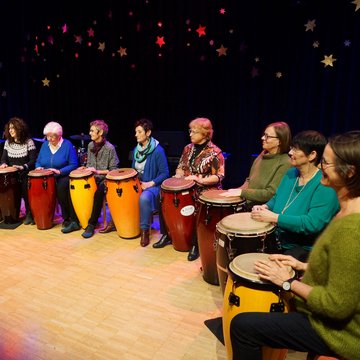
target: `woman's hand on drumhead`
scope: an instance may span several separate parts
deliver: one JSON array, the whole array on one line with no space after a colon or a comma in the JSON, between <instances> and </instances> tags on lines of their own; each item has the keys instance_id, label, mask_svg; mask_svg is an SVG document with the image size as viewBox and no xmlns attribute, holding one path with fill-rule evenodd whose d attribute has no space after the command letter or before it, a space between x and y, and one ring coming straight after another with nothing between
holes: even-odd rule
<instances>
[{"instance_id":1,"label":"woman's hand on drumhead","mask_svg":"<svg viewBox=\"0 0 360 360\"><path fill-rule=\"evenodd\" d=\"M54 173L58 175L61 173L59 169L51 168L47 169L50 170Z\"/></svg>"},{"instance_id":2,"label":"woman's hand on drumhead","mask_svg":"<svg viewBox=\"0 0 360 360\"><path fill-rule=\"evenodd\" d=\"M259 274L259 277L263 280L271 281L273 283L281 287L284 281L288 280L290 276L288 266L286 266L279 261L275 260L275 261L268 260L270 261L259 260L254 263L254 267L255 271Z\"/></svg>"},{"instance_id":3,"label":"woman's hand on drumhead","mask_svg":"<svg viewBox=\"0 0 360 360\"><path fill-rule=\"evenodd\" d=\"M38 167L34 170L44 170L44 167Z\"/></svg>"},{"instance_id":4,"label":"woman's hand on drumhead","mask_svg":"<svg viewBox=\"0 0 360 360\"><path fill-rule=\"evenodd\" d=\"M280 262L286 266L290 266L294 269L298 271L305 271L307 267L307 263L304 263L289 255L277 254L271 254L270 256L269 254L269 259L274 261L278 261Z\"/></svg>"},{"instance_id":5,"label":"woman's hand on drumhead","mask_svg":"<svg viewBox=\"0 0 360 360\"><path fill-rule=\"evenodd\" d=\"M5 168L9 166L5 163L4 163L0 165L0 168Z\"/></svg>"},{"instance_id":6,"label":"woman's hand on drumhead","mask_svg":"<svg viewBox=\"0 0 360 360\"><path fill-rule=\"evenodd\" d=\"M261 205L256 205L252 207L252 211L257 211L264 210L268 209L268 206L265 204Z\"/></svg>"},{"instance_id":7,"label":"woman's hand on drumhead","mask_svg":"<svg viewBox=\"0 0 360 360\"><path fill-rule=\"evenodd\" d=\"M251 218L257 221L263 222L276 223L277 223L278 219L278 214L275 213L267 209L262 209L264 208L257 210L252 209L254 210L251 213Z\"/></svg>"}]
</instances>

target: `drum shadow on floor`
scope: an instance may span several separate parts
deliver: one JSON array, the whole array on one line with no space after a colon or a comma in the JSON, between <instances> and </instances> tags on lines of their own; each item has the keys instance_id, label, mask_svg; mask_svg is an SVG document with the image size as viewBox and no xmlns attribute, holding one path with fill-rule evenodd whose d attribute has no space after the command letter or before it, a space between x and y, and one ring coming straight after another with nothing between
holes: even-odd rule
<instances>
[{"instance_id":1,"label":"drum shadow on floor","mask_svg":"<svg viewBox=\"0 0 360 360\"><path fill-rule=\"evenodd\" d=\"M222 322L222 317L216 317L218 318L209 319L204 321L204 323L208 328L223 345L225 345L224 340Z\"/></svg>"},{"instance_id":2,"label":"drum shadow on floor","mask_svg":"<svg viewBox=\"0 0 360 360\"><path fill-rule=\"evenodd\" d=\"M15 229L22 224L22 221L14 223L7 223L1 222L0 225L0 229L8 229L12 230Z\"/></svg>"}]
</instances>

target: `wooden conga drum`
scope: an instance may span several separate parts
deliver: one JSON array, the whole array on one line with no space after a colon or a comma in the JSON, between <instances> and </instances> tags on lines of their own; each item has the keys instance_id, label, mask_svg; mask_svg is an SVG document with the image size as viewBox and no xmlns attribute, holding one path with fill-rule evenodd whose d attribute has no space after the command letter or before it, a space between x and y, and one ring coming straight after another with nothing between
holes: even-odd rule
<instances>
[{"instance_id":1,"label":"wooden conga drum","mask_svg":"<svg viewBox=\"0 0 360 360\"><path fill-rule=\"evenodd\" d=\"M111 170L106 176L106 183L105 187L106 193L106 197L110 212L118 234L122 238L128 239L137 238L140 234L140 208L139 201L142 190L140 182L137 176L137 170L130 168L120 168L122 169Z\"/></svg>"},{"instance_id":2,"label":"wooden conga drum","mask_svg":"<svg viewBox=\"0 0 360 360\"><path fill-rule=\"evenodd\" d=\"M56 193L54 173L50 170L43 169L45 170L33 170L28 173L28 193L30 208L34 218L37 228L41 230L50 229L53 225L53 220L56 202Z\"/></svg>"},{"instance_id":3,"label":"wooden conga drum","mask_svg":"<svg viewBox=\"0 0 360 360\"><path fill-rule=\"evenodd\" d=\"M91 170L85 169L77 169L70 172L69 177L70 194L72 203L77 216L82 227L84 230L86 228L92 212L94 200L94 195L97 188L96 182L93 174Z\"/></svg>"},{"instance_id":4,"label":"wooden conga drum","mask_svg":"<svg viewBox=\"0 0 360 360\"><path fill-rule=\"evenodd\" d=\"M21 193L19 180L18 173L18 169L14 167L8 167L0 169L0 213L5 223L11 224L19 222L19 218L21 202Z\"/></svg>"}]
</instances>

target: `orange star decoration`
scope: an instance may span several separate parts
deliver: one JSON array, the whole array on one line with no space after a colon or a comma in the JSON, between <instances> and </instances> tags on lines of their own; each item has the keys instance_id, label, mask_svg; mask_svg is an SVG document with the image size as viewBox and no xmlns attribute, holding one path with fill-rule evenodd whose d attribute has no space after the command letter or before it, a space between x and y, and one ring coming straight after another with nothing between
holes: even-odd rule
<instances>
[{"instance_id":1,"label":"orange star decoration","mask_svg":"<svg viewBox=\"0 0 360 360\"><path fill-rule=\"evenodd\" d=\"M161 37L157 36L156 44L161 48L164 44L165 45L164 37Z\"/></svg>"},{"instance_id":2,"label":"orange star decoration","mask_svg":"<svg viewBox=\"0 0 360 360\"><path fill-rule=\"evenodd\" d=\"M127 56L127 48L120 47L119 50L116 51L119 53L120 57Z\"/></svg>"},{"instance_id":3,"label":"orange star decoration","mask_svg":"<svg viewBox=\"0 0 360 360\"><path fill-rule=\"evenodd\" d=\"M333 67L333 63L338 59L333 58L333 55L332 54L329 56L324 55L324 60L320 61L326 65L324 67L330 66Z\"/></svg>"},{"instance_id":4,"label":"orange star decoration","mask_svg":"<svg viewBox=\"0 0 360 360\"><path fill-rule=\"evenodd\" d=\"M98 50L102 51L103 53L105 49L105 42L100 43L99 41L99 45Z\"/></svg>"},{"instance_id":5,"label":"orange star decoration","mask_svg":"<svg viewBox=\"0 0 360 360\"><path fill-rule=\"evenodd\" d=\"M309 21L305 24L304 25L306 29L304 30L307 31L312 31L313 33L315 26L316 28L316 21L315 19L313 20L307 20Z\"/></svg>"},{"instance_id":6,"label":"orange star decoration","mask_svg":"<svg viewBox=\"0 0 360 360\"><path fill-rule=\"evenodd\" d=\"M356 5L355 12L360 9L360 0L355 0L351 2Z\"/></svg>"},{"instance_id":7,"label":"orange star decoration","mask_svg":"<svg viewBox=\"0 0 360 360\"><path fill-rule=\"evenodd\" d=\"M49 87L50 82L51 81L47 79L47 77L45 77L45 79L42 80L44 88L45 86Z\"/></svg>"},{"instance_id":8,"label":"orange star decoration","mask_svg":"<svg viewBox=\"0 0 360 360\"><path fill-rule=\"evenodd\" d=\"M195 31L198 33L199 37L204 36L206 35L205 28L206 30L206 26L203 26L199 25L198 29Z\"/></svg>"},{"instance_id":9,"label":"orange star decoration","mask_svg":"<svg viewBox=\"0 0 360 360\"><path fill-rule=\"evenodd\" d=\"M216 50L218 53L219 58L221 56L227 56L227 48L224 47L222 43L220 47L221 48L216 49Z\"/></svg>"}]
</instances>

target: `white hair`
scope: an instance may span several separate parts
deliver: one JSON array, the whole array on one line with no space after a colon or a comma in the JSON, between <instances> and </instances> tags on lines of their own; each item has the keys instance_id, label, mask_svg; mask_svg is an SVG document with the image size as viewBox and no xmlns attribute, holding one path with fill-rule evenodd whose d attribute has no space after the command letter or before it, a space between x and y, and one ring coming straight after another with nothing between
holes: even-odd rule
<instances>
[{"instance_id":1,"label":"white hair","mask_svg":"<svg viewBox=\"0 0 360 360\"><path fill-rule=\"evenodd\" d=\"M54 133L58 135L58 136L62 136L63 132L62 126L59 123L55 122L50 122L44 127L43 134L46 135L50 133Z\"/></svg>"}]
</instances>

